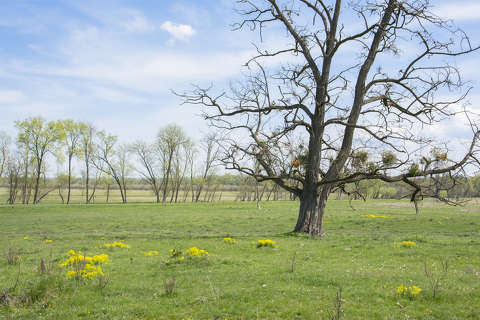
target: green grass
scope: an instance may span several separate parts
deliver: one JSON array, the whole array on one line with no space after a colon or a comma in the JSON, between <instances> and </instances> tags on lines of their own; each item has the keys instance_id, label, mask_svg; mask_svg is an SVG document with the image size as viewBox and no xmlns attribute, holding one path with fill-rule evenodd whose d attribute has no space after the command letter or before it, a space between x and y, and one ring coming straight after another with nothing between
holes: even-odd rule
<instances>
[{"instance_id":1,"label":"green grass","mask_svg":"<svg viewBox=\"0 0 480 320\"><path fill-rule=\"evenodd\" d=\"M12 297L37 297L35 301L0 306L0 319L258 319L329 319L334 310L334 303L338 287L342 289L343 319L480 319L480 210L476 203L463 207L449 207L433 202L425 202L419 217L407 201L384 201L354 202L356 211L352 211L346 201L329 201L325 221L325 237L317 239L289 233L296 221L298 203L285 201L263 203L260 211L251 203L236 202L164 205L146 204L108 205L76 205L0 206L0 248L17 247L21 258L19 283ZM63 262L69 249L80 250L87 254L108 253L112 262L102 267L111 279L105 289L98 288L96 279L81 285L65 278L65 270L60 269L49 275L39 275L38 268L42 257L56 265ZM184 250L194 246L210 252L208 259L167 266L168 250L174 248ZM7 264L2 252L0 263L0 293L14 285L19 266ZM447 260L450 267L442 279L435 299L424 270L424 260L437 276L441 274L441 262ZM423 291L413 299L400 296L394 291L401 284L419 286ZM275 248L256 248L250 243L259 239L272 239L279 245ZM131 248L101 249L101 244L123 239ZM174 295L166 295L163 280L176 276ZM394 245L404 240L417 241L414 248L402 248ZM223 236L238 240L234 245L223 244ZM369 213L389 217L373 219L360 216ZM143 251L158 250L160 255L147 257ZM294 272L290 270L295 253ZM45 243L46 238L54 241L49 244Z\"/></svg>"},{"instance_id":2,"label":"green grass","mask_svg":"<svg viewBox=\"0 0 480 320\"><path fill-rule=\"evenodd\" d=\"M127 202L132 203L156 203L156 198L153 192L148 189L139 189L138 186L130 186L131 189L127 189ZM214 197L215 201L232 201L236 200L239 193L238 191L231 191L217 190ZM83 189L73 188L71 191L71 197L70 204L85 204L85 194ZM57 190L53 190L41 200L41 204L62 204L62 200ZM92 204L107 204L107 189L97 189L94 198L91 200ZM108 198L108 203L113 204L123 203L119 189L111 189ZM9 191L7 187L3 186L0 189L0 204L7 203L9 196ZM191 192L189 191L186 193L180 190L177 202L191 202ZM289 195L286 191L282 191L279 195L279 200L289 200ZM21 192L19 191L16 199L16 203L21 204ZM199 198L200 202L204 202L205 198L205 189ZM62 193L65 202L67 197L67 189L63 189ZM171 194L169 194L167 198L167 202L170 202L171 198ZM264 199L265 201L268 195L264 194ZM32 192L31 198L33 198L33 194ZM273 199L273 195L271 195L271 199ZM44 190L39 193L45 192Z\"/></svg>"}]
</instances>

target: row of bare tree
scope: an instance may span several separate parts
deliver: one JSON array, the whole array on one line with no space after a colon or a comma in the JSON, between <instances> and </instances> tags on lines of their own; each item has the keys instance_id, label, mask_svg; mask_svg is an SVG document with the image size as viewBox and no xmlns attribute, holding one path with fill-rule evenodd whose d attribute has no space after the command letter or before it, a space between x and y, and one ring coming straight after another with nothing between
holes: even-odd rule
<instances>
[{"instance_id":1,"label":"row of bare tree","mask_svg":"<svg viewBox=\"0 0 480 320\"><path fill-rule=\"evenodd\" d=\"M47 121L41 117L33 117L15 123L18 133L13 145L11 137L0 131L0 178L5 178L8 186L8 203L37 204L50 193L56 190L64 203L70 203L72 196L73 165L79 165L83 179L85 203L91 203L94 198L97 188L102 181L106 181L108 199L111 181L118 186L123 204L127 202L127 181L132 175L141 176L155 194L157 202L178 202L181 188L185 199L190 193L191 201L201 201L201 194L207 190L219 153L216 133L207 133L195 144L178 125L169 125L159 130L156 140L152 142L138 141L132 144L119 143L117 137L86 123L69 120ZM55 183L51 183L52 170L47 167L56 159L57 169ZM64 197L63 190L67 193Z\"/></svg>"}]
</instances>

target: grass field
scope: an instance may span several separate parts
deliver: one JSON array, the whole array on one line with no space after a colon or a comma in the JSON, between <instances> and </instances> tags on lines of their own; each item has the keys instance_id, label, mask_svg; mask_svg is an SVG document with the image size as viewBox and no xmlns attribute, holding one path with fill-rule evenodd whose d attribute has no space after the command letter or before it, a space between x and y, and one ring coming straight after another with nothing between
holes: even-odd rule
<instances>
[{"instance_id":1,"label":"grass field","mask_svg":"<svg viewBox=\"0 0 480 320\"><path fill-rule=\"evenodd\" d=\"M160 205L151 204L77 205L0 206L0 245L3 251L0 262L0 319L336 319L336 297L341 287L341 319L480 319L480 207L472 203L464 207L449 207L433 202L425 202L418 217L409 202L381 201L355 202L356 212L350 209L346 201L332 201L328 203L324 238L314 239L289 233L296 220L298 203L286 201L264 202L261 211L257 210L254 203L223 202L219 203ZM110 263L101 265L110 280L102 289L97 278L80 282L66 278L67 267L59 267L71 249L80 250L86 255L108 254ZM210 255L166 265L170 249L185 250L192 247L204 248ZM411 296L396 293L400 285L421 287L421 292ZM257 248L251 243L260 239L270 239L277 242L276 247ZM105 244L121 240L132 248L101 248ZM6 263L10 247L10 261L16 248L21 259L20 264ZM401 241L415 241L413 247L400 245ZM231 237L237 241L233 244L225 243L223 237ZM42 257L47 264L42 275L40 263ZM144 252L158 250L158 255L146 256ZM13 288L20 268L19 284ZM372 214L386 218L361 216ZM435 290L432 283L439 280ZM166 294L166 287L174 291ZM425 272L425 261L429 277Z\"/></svg>"},{"instance_id":2,"label":"grass field","mask_svg":"<svg viewBox=\"0 0 480 320\"><path fill-rule=\"evenodd\" d=\"M153 192L147 189L141 189L137 186L127 190L127 202L138 203L156 203L156 198ZM220 190L215 192L215 201L235 201L239 192L237 191L224 191ZM74 188L72 191L70 204L84 204L85 200L84 189ZM41 204L61 204L62 202L61 198L59 195L58 190L53 190L45 198L41 200ZM107 203L107 193L106 189L97 189L94 197L91 201L96 204L103 204ZM118 189L111 189L109 193L108 203L121 203L122 201L120 193ZM4 204L7 203L8 195L8 187L0 187L0 204ZM189 191L186 195L181 190L178 197L178 202L191 202L191 194ZM279 194L279 199L285 200L289 200L289 195L285 190ZM61 191L65 201L66 201L67 189ZM20 193L17 197L17 203L21 203L21 196ZM200 201L204 200L205 191L200 197ZM170 194L167 199L167 202L170 202Z\"/></svg>"}]
</instances>

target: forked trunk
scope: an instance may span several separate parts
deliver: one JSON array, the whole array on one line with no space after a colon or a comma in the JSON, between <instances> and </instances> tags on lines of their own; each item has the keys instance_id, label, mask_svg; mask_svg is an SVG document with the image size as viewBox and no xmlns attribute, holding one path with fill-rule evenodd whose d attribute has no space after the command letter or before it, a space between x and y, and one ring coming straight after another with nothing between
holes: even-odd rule
<instances>
[{"instance_id":1,"label":"forked trunk","mask_svg":"<svg viewBox=\"0 0 480 320\"><path fill-rule=\"evenodd\" d=\"M313 236L322 236L323 234L322 230L324 213L329 192L328 187L317 192L304 192L300 198L300 205L298 218L296 226L293 232L298 232L307 233Z\"/></svg>"}]
</instances>

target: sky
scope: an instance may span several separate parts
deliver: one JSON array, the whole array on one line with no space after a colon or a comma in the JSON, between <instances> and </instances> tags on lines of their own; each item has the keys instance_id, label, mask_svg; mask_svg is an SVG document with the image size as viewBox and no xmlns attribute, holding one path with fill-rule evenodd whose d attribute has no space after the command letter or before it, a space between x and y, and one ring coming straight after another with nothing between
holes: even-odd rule
<instances>
[{"instance_id":1,"label":"sky","mask_svg":"<svg viewBox=\"0 0 480 320\"><path fill-rule=\"evenodd\" d=\"M160 128L172 123L180 124L190 136L196 138L209 127L201 118L198 106L180 105L180 99L172 94L172 90L182 91L190 89L192 84L223 86L240 77L244 69L243 65L255 52L252 42L259 42L259 34L246 31L232 31L232 24L240 19L233 10L234 0L141 0L137 1L107 0L17 0L3 1L0 18L0 129L12 136L16 135L14 121L40 115L48 120L67 119L86 121L117 136L124 142L132 142L138 139L152 140ZM444 17L452 19L469 34L474 44L480 44L480 5L477 1L467 0L449 1L433 0L431 4L438 5L435 12ZM480 54L476 53L457 62L464 75L474 86L469 97L472 107L480 112ZM447 137L459 129L455 125L436 128L440 134ZM268 41L284 41L282 33L277 31Z\"/></svg>"}]
</instances>

